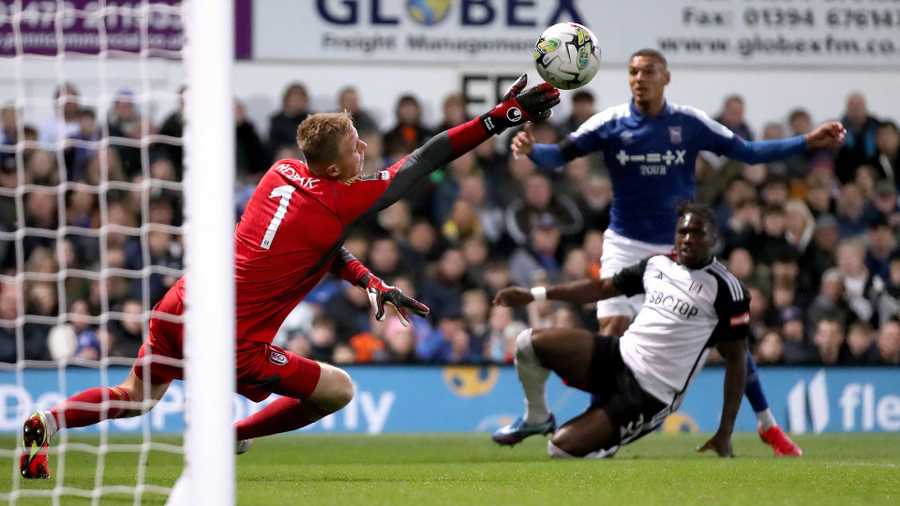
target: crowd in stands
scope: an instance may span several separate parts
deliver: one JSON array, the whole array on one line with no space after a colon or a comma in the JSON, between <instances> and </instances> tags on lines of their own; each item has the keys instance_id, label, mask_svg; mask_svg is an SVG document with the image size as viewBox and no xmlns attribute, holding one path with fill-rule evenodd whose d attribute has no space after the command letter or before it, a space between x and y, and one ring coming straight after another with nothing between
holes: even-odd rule
<instances>
[{"instance_id":1,"label":"crowd in stands","mask_svg":"<svg viewBox=\"0 0 900 506\"><path fill-rule=\"evenodd\" d=\"M594 308L544 302L519 311L490 304L496 291L510 285L532 286L597 276L613 192L603 160L595 156L574 160L557 173L542 172L529 159L509 157L507 138L491 140L439 170L406 199L381 213L375 222L353 232L345 246L382 278L432 307L430 318L415 317L407 328L394 316L375 322L365 292L338 279L326 278L288 318L274 342L296 353L335 363L510 363L515 337L525 326L597 327ZM0 361L134 357L144 335L149 310L175 280L183 266L181 193L183 112L180 107L158 125L143 115L131 92L122 89L105 116L79 104L77 86L68 83L56 91L61 114L42 122L26 122L12 105L1 109L0 145ZM834 110L847 128L847 141L838 152L811 152L768 165L745 165L704 153L697 165L698 199L715 207L722 233L718 255L752 292L752 350L762 364L900 364L900 208L900 136L897 125L868 111L863 95L850 94L844 111ZM339 91L334 109L349 111L368 149L365 170L371 174L418 147L433 134L468 119L461 95L446 96L439 125L423 125L421 103L413 94L398 97L393 126L383 132L362 106L358 90L348 87ZM260 177L275 159L301 157L295 141L297 125L312 112L306 86L292 82L284 91L281 109L271 114L265 139L236 101L237 219ZM744 138L772 139L809 132L814 121L801 107L755 132L744 122L744 100L738 95L726 97L717 119ZM556 143L597 111L590 91L573 92L570 116L534 127L538 142ZM16 150L21 135L35 144ZM58 150L40 149L68 138Z\"/></svg>"}]
</instances>

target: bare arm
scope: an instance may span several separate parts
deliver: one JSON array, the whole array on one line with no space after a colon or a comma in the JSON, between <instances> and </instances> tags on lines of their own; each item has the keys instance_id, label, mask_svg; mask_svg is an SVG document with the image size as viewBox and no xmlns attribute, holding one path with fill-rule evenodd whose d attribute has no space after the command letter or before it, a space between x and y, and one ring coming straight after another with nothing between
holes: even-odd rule
<instances>
[{"instance_id":1,"label":"bare arm","mask_svg":"<svg viewBox=\"0 0 900 506\"><path fill-rule=\"evenodd\" d=\"M746 339L722 342L716 347L725 360L726 369L724 383L724 398L719 428L716 433L699 451L714 449L720 457L732 457L731 437L745 388L746 368Z\"/></svg>"},{"instance_id":2,"label":"bare arm","mask_svg":"<svg viewBox=\"0 0 900 506\"><path fill-rule=\"evenodd\" d=\"M600 280L590 279L580 280L548 287L546 293L548 299L580 304L584 304L617 296L621 293L614 283L612 278L605 278ZM520 287L509 287L498 292L494 300L494 304L513 307L525 305L535 300L531 291Z\"/></svg>"}]
</instances>

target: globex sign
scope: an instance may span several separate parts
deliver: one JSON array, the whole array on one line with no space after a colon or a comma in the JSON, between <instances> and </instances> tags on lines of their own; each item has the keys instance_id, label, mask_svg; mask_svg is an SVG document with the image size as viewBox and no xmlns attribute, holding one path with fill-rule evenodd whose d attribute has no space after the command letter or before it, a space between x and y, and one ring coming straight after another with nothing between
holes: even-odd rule
<instances>
[{"instance_id":1,"label":"globex sign","mask_svg":"<svg viewBox=\"0 0 900 506\"><path fill-rule=\"evenodd\" d=\"M557 22L574 21L589 27L596 35L606 64L624 66L633 51L647 47L662 50L672 64L723 65L742 65L746 64L796 66L900 68L900 14L896 2L883 0L823 1L772 0L760 1L636 0L270 0L253 2L238 0L238 17L238 54L258 59L334 62L347 61L384 62L415 65L485 63L520 67L531 63L531 52L541 31ZM245 32L248 52L240 51Z\"/></svg>"},{"instance_id":2,"label":"globex sign","mask_svg":"<svg viewBox=\"0 0 900 506\"><path fill-rule=\"evenodd\" d=\"M317 0L300 2L255 2L253 14L253 57L268 59L310 59L321 60L373 58L396 61L484 62L517 59L528 62L538 35L547 26L563 21L584 22L579 3L574 0ZM296 38L298 28L302 30L302 38Z\"/></svg>"}]
</instances>

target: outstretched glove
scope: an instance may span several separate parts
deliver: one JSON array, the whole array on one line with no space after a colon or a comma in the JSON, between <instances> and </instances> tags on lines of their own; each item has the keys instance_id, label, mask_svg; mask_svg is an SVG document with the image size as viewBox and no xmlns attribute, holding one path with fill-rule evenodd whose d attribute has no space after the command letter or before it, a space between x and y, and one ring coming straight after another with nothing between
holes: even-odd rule
<instances>
[{"instance_id":1,"label":"outstretched glove","mask_svg":"<svg viewBox=\"0 0 900 506\"><path fill-rule=\"evenodd\" d=\"M379 321L383 321L385 317L385 305L390 304L395 309L403 326L409 326L409 317L407 311L408 309L421 316L427 316L430 312L430 308L424 304L412 298L405 295L400 289L386 284L379 278L370 273L361 281L365 282L366 290L371 305L375 311L375 318Z\"/></svg>"},{"instance_id":2,"label":"outstretched glove","mask_svg":"<svg viewBox=\"0 0 900 506\"><path fill-rule=\"evenodd\" d=\"M560 102L559 90L546 82L522 92L527 84L527 74L522 74L509 89L505 95L502 102L480 117L481 122L490 134L497 134L510 127L522 124L527 121L538 121L548 119L551 114L551 108Z\"/></svg>"}]
</instances>

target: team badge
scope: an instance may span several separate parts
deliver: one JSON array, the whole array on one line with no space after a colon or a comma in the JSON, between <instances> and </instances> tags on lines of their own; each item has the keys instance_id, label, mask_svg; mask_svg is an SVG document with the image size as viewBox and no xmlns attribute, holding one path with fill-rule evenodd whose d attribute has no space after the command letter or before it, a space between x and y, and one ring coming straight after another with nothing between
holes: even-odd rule
<instances>
[{"instance_id":1,"label":"team badge","mask_svg":"<svg viewBox=\"0 0 900 506\"><path fill-rule=\"evenodd\" d=\"M620 135L620 139L623 145L627 145L632 143L633 141L633 132L632 132L628 130L624 130Z\"/></svg>"},{"instance_id":2,"label":"team badge","mask_svg":"<svg viewBox=\"0 0 900 506\"><path fill-rule=\"evenodd\" d=\"M279 351L272 349L269 354L269 360L272 364L280 366L284 366L288 363L288 359L286 355Z\"/></svg>"},{"instance_id":3,"label":"team badge","mask_svg":"<svg viewBox=\"0 0 900 506\"><path fill-rule=\"evenodd\" d=\"M682 131L680 126L675 127L669 127L670 141L673 144L681 144L682 140Z\"/></svg>"}]
</instances>

